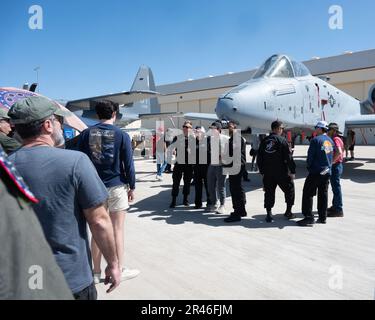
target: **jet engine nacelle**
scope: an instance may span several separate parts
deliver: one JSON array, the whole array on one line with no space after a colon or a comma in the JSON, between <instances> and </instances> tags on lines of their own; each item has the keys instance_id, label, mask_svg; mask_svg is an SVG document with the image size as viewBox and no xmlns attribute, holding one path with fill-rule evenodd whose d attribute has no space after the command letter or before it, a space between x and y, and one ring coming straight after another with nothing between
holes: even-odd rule
<instances>
[{"instance_id":1,"label":"jet engine nacelle","mask_svg":"<svg viewBox=\"0 0 375 320\"><path fill-rule=\"evenodd\" d=\"M375 84L373 84L370 88L369 92L368 99L366 100L361 103L361 114L374 114L375 112Z\"/></svg>"}]
</instances>

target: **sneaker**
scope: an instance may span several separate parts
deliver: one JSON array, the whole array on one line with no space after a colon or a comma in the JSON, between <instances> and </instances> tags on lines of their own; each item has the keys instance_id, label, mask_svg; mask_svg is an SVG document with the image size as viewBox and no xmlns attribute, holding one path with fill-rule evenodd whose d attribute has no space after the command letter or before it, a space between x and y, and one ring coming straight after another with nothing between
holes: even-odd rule
<instances>
[{"instance_id":1,"label":"sneaker","mask_svg":"<svg viewBox=\"0 0 375 320\"><path fill-rule=\"evenodd\" d=\"M295 216L292 212L287 212L283 215L289 220L291 220L296 218L296 214Z\"/></svg>"},{"instance_id":2,"label":"sneaker","mask_svg":"<svg viewBox=\"0 0 375 320\"><path fill-rule=\"evenodd\" d=\"M247 217L247 212L245 211L243 211L240 216L243 217Z\"/></svg>"},{"instance_id":3,"label":"sneaker","mask_svg":"<svg viewBox=\"0 0 375 320\"><path fill-rule=\"evenodd\" d=\"M217 211L217 214L226 214L225 206L223 205L222 205L217 209L216 213Z\"/></svg>"},{"instance_id":4,"label":"sneaker","mask_svg":"<svg viewBox=\"0 0 375 320\"><path fill-rule=\"evenodd\" d=\"M207 207L207 211L211 213L215 213L217 210L218 209L217 206L211 205Z\"/></svg>"},{"instance_id":5,"label":"sneaker","mask_svg":"<svg viewBox=\"0 0 375 320\"><path fill-rule=\"evenodd\" d=\"M330 217L343 217L344 215L343 211L342 210L340 211L336 211L335 209L331 211L329 211L327 212L327 216Z\"/></svg>"},{"instance_id":6,"label":"sneaker","mask_svg":"<svg viewBox=\"0 0 375 320\"><path fill-rule=\"evenodd\" d=\"M94 282L95 284L99 284L100 283L101 273L95 273L93 274Z\"/></svg>"},{"instance_id":7,"label":"sneaker","mask_svg":"<svg viewBox=\"0 0 375 320\"><path fill-rule=\"evenodd\" d=\"M136 269L130 269L125 267L125 268L122 269L121 277L121 281L123 281L131 279L137 277L140 273L140 271Z\"/></svg>"},{"instance_id":8,"label":"sneaker","mask_svg":"<svg viewBox=\"0 0 375 320\"><path fill-rule=\"evenodd\" d=\"M189 201L186 199L183 200L183 204L185 207L189 207Z\"/></svg>"},{"instance_id":9,"label":"sneaker","mask_svg":"<svg viewBox=\"0 0 375 320\"><path fill-rule=\"evenodd\" d=\"M327 212L335 211L334 207L332 206L328 208L327 207Z\"/></svg>"},{"instance_id":10,"label":"sneaker","mask_svg":"<svg viewBox=\"0 0 375 320\"><path fill-rule=\"evenodd\" d=\"M324 220L320 218L319 217L316 221L317 224L326 224L326 220L324 218Z\"/></svg>"},{"instance_id":11,"label":"sneaker","mask_svg":"<svg viewBox=\"0 0 375 320\"><path fill-rule=\"evenodd\" d=\"M230 216L224 219L224 222L229 223L241 221L241 216L237 215L235 215L231 214Z\"/></svg>"},{"instance_id":12,"label":"sneaker","mask_svg":"<svg viewBox=\"0 0 375 320\"><path fill-rule=\"evenodd\" d=\"M314 218L304 218L304 219L297 221L297 225L305 227L306 226L312 226L316 223L315 222Z\"/></svg>"},{"instance_id":13,"label":"sneaker","mask_svg":"<svg viewBox=\"0 0 375 320\"><path fill-rule=\"evenodd\" d=\"M195 209L202 209L202 204L196 204L195 207Z\"/></svg>"}]
</instances>

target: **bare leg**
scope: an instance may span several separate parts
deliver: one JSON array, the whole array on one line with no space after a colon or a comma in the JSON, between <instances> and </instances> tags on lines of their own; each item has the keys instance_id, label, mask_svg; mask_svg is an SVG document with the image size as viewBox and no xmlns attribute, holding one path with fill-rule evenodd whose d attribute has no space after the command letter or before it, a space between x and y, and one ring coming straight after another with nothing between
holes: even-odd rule
<instances>
[{"instance_id":1,"label":"bare leg","mask_svg":"<svg viewBox=\"0 0 375 320\"><path fill-rule=\"evenodd\" d=\"M118 212L110 212L110 216L112 223L114 231L115 240L119 262L119 266L121 270L124 266L124 223L126 211L120 211Z\"/></svg>"},{"instance_id":2,"label":"bare leg","mask_svg":"<svg viewBox=\"0 0 375 320\"><path fill-rule=\"evenodd\" d=\"M101 271L101 259L102 255L94 239L95 238L92 238L91 243L91 248L93 263L93 272L96 273L100 273Z\"/></svg>"}]
</instances>

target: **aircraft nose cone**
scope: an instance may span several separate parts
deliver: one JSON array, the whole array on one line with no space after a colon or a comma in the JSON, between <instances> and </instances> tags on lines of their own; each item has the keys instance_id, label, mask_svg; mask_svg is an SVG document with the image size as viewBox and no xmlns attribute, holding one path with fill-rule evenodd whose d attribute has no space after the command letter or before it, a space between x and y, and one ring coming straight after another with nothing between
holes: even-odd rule
<instances>
[{"instance_id":1,"label":"aircraft nose cone","mask_svg":"<svg viewBox=\"0 0 375 320\"><path fill-rule=\"evenodd\" d=\"M216 109L216 113L220 119L226 119L228 120L233 112L233 100L228 98L220 98L217 103Z\"/></svg>"}]
</instances>

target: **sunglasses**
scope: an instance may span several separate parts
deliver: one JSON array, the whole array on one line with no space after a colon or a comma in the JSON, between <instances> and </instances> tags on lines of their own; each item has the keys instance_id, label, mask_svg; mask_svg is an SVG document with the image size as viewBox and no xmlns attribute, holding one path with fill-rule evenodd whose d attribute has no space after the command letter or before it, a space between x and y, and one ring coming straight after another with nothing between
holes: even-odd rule
<instances>
[{"instance_id":1,"label":"sunglasses","mask_svg":"<svg viewBox=\"0 0 375 320\"><path fill-rule=\"evenodd\" d=\"M64 123L64 118L60 116L55 115L53 118L53 120L59 122L62 126Z\"/></svg>"}]
</instances>

